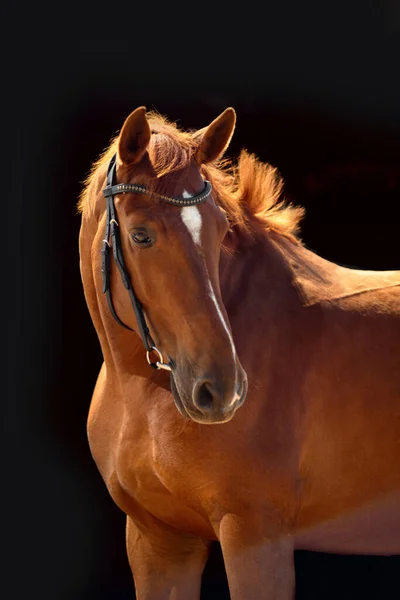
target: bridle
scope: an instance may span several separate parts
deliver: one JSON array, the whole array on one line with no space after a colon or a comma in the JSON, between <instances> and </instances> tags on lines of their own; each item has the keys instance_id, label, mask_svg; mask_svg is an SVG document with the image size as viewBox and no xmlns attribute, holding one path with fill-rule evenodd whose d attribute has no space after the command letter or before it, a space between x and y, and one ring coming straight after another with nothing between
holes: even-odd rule
<instances>
[{"instance_id":1,"label":"bridle","mask_svg":"<svg viewBox=\"0 0 400 600\"><path fill-rule=\"evenodd\" d=\"M106 295L108 306L113 317L121 326L131 331L135 331L121 321L116 312L111 297L110 275L111 271L110 250L112 248L115 262L119 270L123 283L129 294L141 337L145 348L147 361L152 368L171 371L170 363L165 363L161 352L155 345L147 325L142 306L135 294L123 256L119 227L114 200L114 196L118 194L133 193L150 195L158 198L163 202L181 207L197 205L205 201L211 193L212 189L211 183L206 180L204 190L200 193L188 198L171 197L149 190L144 186L136 184L115 184L116 174L116 154L111 159L107 169L106 186L103 191L106 201L106 223L105 236L102 242L102 270L103 286L102 290ZM153 352L157 353L159 360L155 363L151 361L150 354Z\"/></svg>"}]
</instances>

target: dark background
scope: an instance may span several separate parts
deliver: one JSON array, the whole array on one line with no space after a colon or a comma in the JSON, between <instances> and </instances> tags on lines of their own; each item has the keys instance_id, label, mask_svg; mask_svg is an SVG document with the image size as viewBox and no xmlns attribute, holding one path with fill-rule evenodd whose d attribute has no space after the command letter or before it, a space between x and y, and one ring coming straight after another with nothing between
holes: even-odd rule
<instances>
[{"instance_id":1,"label":"dark background","mask_svg":"<svg viewBox=\"0 0 400 600\"><path fill-rule=\"evenodd\" d=\"M2 545L4 572L0 581L1 598L39 597L45 600L122 600L134 597L124 544L124 517L111 500L89 454L85 428L89 403L101 360L98 342L84 301L79 272L78 237L80 221L75 208L81 184L91 165L132 110L142 104L159 111L186 128L202 128L230 104L238 111L237 129L227 155L235 157L243 146L279 168L286 181L286 196L308 210L301 232L306 245L329 260L360 268L399 269L400 133L400 9L396 1L356 3L268 3L256 8L249 4L213 6L187 5L172 14L170 5L133 7L126 14L119 5L102 7L89 14L69 8L13 5L4 8L3 65L3 192L4 230L2 291L7 339L3 349L7 357L5 377L7 384L2 423ZM348 557L300 552L296 553L297 599L375 599L400 597L400 557ZM229 598L219 550L216 546L204 575L203 598Z\"/></svg>"}]
</instances>

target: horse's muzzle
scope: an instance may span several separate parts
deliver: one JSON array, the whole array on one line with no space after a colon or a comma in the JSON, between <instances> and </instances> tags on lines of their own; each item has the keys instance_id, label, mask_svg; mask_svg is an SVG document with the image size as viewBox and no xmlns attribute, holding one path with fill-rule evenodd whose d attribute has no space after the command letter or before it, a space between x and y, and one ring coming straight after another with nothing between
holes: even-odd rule
<instances>
[{"instance_id":1,"label":"horse's muzzle","mask_svg":"<svg viewBox=\"0 0 400 600\"><path fill-rule=\"evenodd\" d=\"M230 421L233 417L236 411L243 403L246 397L248 386L246 374L243 369L239 367L237 377L234 385L229 385L220 380L207 375L197 378L194 383L192 389L191 397L183 392L175 380L172 388L176 405L181 414L199 423L206 424L216 424Z\"/></svg>"}]
</instances>

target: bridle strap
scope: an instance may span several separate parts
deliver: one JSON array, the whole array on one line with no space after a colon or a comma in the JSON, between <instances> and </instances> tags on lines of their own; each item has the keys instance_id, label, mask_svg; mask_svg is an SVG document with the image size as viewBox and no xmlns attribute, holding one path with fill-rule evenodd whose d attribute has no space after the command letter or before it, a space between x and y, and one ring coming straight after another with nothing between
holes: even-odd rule
<instances>
[{"instance_id":1,"label":"bridle strap","mask_svg":"<svg viewBox=\"0 0 400 600\"><path fill-rule=\"evenodd\" d=\"M115 195L123 193L139 193L157 197L163 202L180 206L189 206L198 204L205 201L212 192L211 182L205 181L205 186L202 192L189 198L169 197L147 189L143 185L131 184L115 184L116 162L116 154L111 159L107 169L106 186L103 191L106 202L106 222L105 237L102 242L102 261L103 291L106 295L108 306L113 317L119 325L131 331L135 331L119 318L116 312L112 301L110 280L111 268L111 256L110 251L112 246L114 260L120 273L124 286L128 291L137 322L140 335L147 353L147 360L154 369L161 368L170 370L169 366L163 362L162 355L156 347L147 326L142 306L135 294L123 256L118 220L114 200ZM149 354L153 351L158 352L161 362L154 363L150 361Z\"/></svg>"},{"instance_id":2,"label":"bridle strap","mask_svg":"<svg viewBox=\"0 0 400 600\"><path fill-rule=\"evenodd\" d=\"M191 206L199 204L205 201L211 193L212 189L210 181L204 180L205 186L202 192L189 198L180 198L172 196L166 196L157 192L148 189L144 186L137 184L118 184L107 187L103 190L103 193L106 198L112 196L123 193L132 193L143 194L155 197L161 200L162 202L183 207L186 206Z\"/></svg>"},{"instance_id":3,"label":"bridle strap","mask_svg":"<svg viewBox=\"0 0 400 600\"><path fill-rule=\"evenodd\" d=\"M133 329L124 323L118 316L113 305L111 294L110 277L111 268L110 261L110 235L111 237L111 245L113 252L114 260L119 270L124 286L128 291L137 322L140 335L142 339L146 351L151 352L154 347L154 343L146 323L142 306L136 296L132 287L129 274L127 270L122 251L118 221L114 203L113 195L104 193L112 188L115 177L116 161L116 156L114 155L110 162L107 172L106 187L103 193L106 198L106 226L105 237L103 241L102 256L103 291L106 295L108 305L111 313L115 320L124 328L133 331Z\"/></svg>"}]
</instances>

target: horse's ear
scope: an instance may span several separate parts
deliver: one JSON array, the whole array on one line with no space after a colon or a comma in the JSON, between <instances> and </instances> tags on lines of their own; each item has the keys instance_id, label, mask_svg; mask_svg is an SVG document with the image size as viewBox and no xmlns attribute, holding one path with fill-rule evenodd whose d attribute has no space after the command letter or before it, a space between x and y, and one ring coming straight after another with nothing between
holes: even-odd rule
<instances>
[{"instance_id":1,"label":"horse's ear","mask_svg":"<svg viewBox=\"0 0 400 600\"><path fill-rule=\"evenodd\" d=\"M215 160L222 155L227 148L229 144L235 128L236 120L236 111L231 107L229 107L213 121L209 126L198 131L194 135L195 139L199 138L200 142L195 154L195 158L198 164L205 164Z\"/></svg>"},{"instance_id":2,"label":"horse's ear","mask_svg":"<svg viewBox=\"0 0 400 600\"><path fill-rule=\"evenodd\" d=\"M120 134L118 144L118 156L120 161L126 166L138 163L143 158L150 140L151 134L150 128L145 114L146 108L142 106L137 108L128 116L123 125Z\"/></svg>"}]
</instances>

